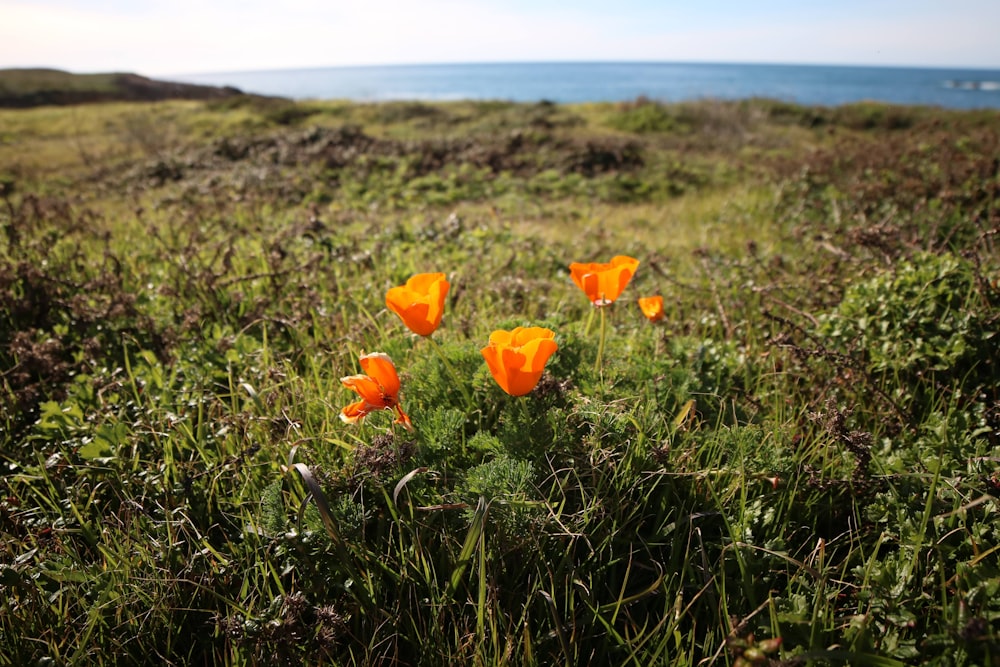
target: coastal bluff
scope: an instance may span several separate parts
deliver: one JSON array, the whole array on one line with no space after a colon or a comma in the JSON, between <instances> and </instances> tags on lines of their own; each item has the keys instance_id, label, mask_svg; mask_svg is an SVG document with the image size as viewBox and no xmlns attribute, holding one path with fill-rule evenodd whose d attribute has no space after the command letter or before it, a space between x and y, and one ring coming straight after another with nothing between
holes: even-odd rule
<instances>
[{"instance_id":1,"label":"coastal bluff","mask_svg":"<svg viewBox=\"0 0 1000 667\"><path fill-rule=\"evenodd\" d=\"M171 99L220 99L244 94L237 88L189 84L153 79L133 73L113 73L77 74L55 69L0 69L0 108L26 108L50 105L69 105L87 103L117 101L155 101Z\"/></svg>"}]
</instances>

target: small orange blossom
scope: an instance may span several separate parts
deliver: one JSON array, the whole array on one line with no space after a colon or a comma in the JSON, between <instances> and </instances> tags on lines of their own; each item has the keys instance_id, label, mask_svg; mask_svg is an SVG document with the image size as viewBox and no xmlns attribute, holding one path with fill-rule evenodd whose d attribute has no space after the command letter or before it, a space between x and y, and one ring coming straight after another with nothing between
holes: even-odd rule
<instances>
[{"instance_id":1,"label":"small orange blossom","mask_svg":"<svg viewBox=\"0 0 1000 667\"><path fill-rule=\"evenodd\" d=\"M639 297L638 304L644 314L650 321L655 322L664 318L663 301L663 297L659 295L648 297Z\"/></svg>"},{"instance_id":2,"label":"small orange blossom","mask_svg":"<svg viewBox=\"0 0 1000 667\"><path fill-rule=\"evenodd\" d=\"M391 288L386 295L386 305L401 318L404 324L413 332L422 336L428 336L434 332L441 322L445 298L450 287L444 273L422 273L412 276L404 285Z\"/></svg>"},{"instance_id":3,"label":"small orange blossom","mask_svg":"<svg viewBox=\"0 0 1000 667\"><path fill-rule=\"evenodd\" d=\"M513 396L521 396L530 393L540 380L547 360L559 348L554 340L554 331L541 327L518 327L510 331L496 330L491 334L488 345L480 350L496 382L507 393Z\"/></svg>"},{"instance_id":4,"label":"small orange blossom","mask_svg":"<svg viewBox=\"0 0 1000 667\"><path fill-rule=\"evenodd\" d=\"M341 410L340 419L347 423L356 423L372 412L382 410L396 410L397 416L395 422L412 431L412 423L401 407L399 398L400 380L392 360L385 353L371 353L360 357L359 361L366 374L348 376L341 378L342 385L360 394L361 400L345 407Z\"/></svg>"},{"instance_id":5,"label":"small orange blossom","mask_svg":"<svg viewBox=\"0 0 1000 667\"><path fill-rule=\"evenodd\" d=\"M619 255L614 257L609 263L583 263L575 262L569 265L571 276L576 285L583 291L595 306L607 306L616 300L632 278L639 264L639 260L628 256Z\"/></svg>"}]
</instances>

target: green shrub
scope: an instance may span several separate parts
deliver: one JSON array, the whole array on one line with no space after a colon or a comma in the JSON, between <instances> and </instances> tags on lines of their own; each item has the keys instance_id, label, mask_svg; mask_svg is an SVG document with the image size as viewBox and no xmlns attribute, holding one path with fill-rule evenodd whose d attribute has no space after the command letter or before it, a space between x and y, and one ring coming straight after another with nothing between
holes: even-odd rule
<instances>
[{"instance_id":1,"label":"green shrub","mask_svg":"<svg viewBox=\"0 0 1000 667\"><path fill-rule=\"evenodd\" d=\"M675 132L682 133L688 129L678 116L665 105L641 98L626 106L609 119L608 124L616 129L639 134L654 133L670 133Z\"/></svg>"},{"instance_id":2,"label":"green shrub","mask_svg":"<svg viewBox=\"0 0 1000 667\"><path fill-rule=\"evenodd\" d=\"M838 309L822 318L820 333L829 345L839 351L859 354L872 373L897 378L902 386L923 385L932 392L934 380L943 385L955 383L965 387L967 395L984 386L995 388L1000 380L997 368L996 306L981 292L973 264L953 255L920 254L891 271L848 288Z\"/></svg>"}]
</instances>

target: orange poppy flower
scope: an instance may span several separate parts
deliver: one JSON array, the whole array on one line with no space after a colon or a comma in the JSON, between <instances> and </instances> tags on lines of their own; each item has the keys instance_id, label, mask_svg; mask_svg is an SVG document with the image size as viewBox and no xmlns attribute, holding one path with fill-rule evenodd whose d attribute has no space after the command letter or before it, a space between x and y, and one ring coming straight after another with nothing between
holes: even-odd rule
<instances>
[{"instance_id":1,"label":"orange poppy flower","mask_svg":"<svg viewBox=\"0 0 1000 667\"><path fill-rule=\"evenodd\" d=\"M482 348L481 352L496 382L507 393L513 396L522 396L532 391L539 381L547 361L558 347L554 340L554 332L548 329L539 327L517 327L511 331L497 330L492 333L487 347Z\"/></svg>"},{"instance_id":2,"label":"orange poppy flower","mask_svg":"<svg viewBox=\"0 0 1000 667\"><path fill-rule=\"evenodd\" d=\"M650 321L655 322L664 318L663 301L663 297L659 295L649 297L639 297L638 304L644 314Z\"/></svg>"},{"instance_id":3,"label":"orange poppy flower","mask_svg":"<svg viewBox=\"0 0 1000 667\"><path fill-rule=\"evenodd\" d=\"M413 332L422 336L429 336L439 325L443 314L444 302L450 286L443 273L423 273L412 276L404 285L391 288L386 295L386 305L401 318L404 324Z\"/></svg>"},{"instance_id":4,"label":"orange poppy flower","mask_svg":"<svg viewBox=\"0 0 1000 667\"><path fill-rule=\"evenodd\" d=\"M587 296L595 306L604 306L608 305L616 300L632 278L640 261L628 256L615 256L609 263L574 263L570 264L571 277L576 284Z\"/></svg>"},{"instance_id":5,"label":"orange poppy flower","mask_svg":"<svg viewBox=\"0 0 1000 667\"><path fill-rule=\"evenodd\" d=\"M356 423L372 412L383 410L396 410L397 416L395 422L403 425L407 430L412 430L412 423L401 407L399 398L400 382L396 369L391 359L383 353L371 353L360 357L359 361L366 374L341 377L342 385L361 395L361 400L344 407L340 414L341 420L347 423Z\"/></svg>"}]
</instances>

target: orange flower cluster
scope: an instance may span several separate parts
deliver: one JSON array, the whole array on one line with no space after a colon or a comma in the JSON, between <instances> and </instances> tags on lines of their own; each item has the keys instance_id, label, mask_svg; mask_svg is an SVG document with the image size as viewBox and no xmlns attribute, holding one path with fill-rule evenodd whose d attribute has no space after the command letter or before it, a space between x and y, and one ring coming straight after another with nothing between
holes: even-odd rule
<instances>
[{"instance_id":1,"label":"orange flower cluster","mask_svg":"<svg viewBox=\"0 0 1000 667\"><path fill-rule=\"evenodd\" d=\"M558 348L554 340L554 332L548 329L539 327L517 327L511 331L497 330L491 334L488 345L480 350L496 382L507 393L513 396L522 396L532 391L538 383L549 358Z\"/></svg>"},{"instance_id":2,"label":"orange flower cluster","mask_svg":"<svg viewBox=\"0 0 1000 667\"><path fill-rule=\"evenodd\" d=\"M494 330L481 353L493 377L502 390L513 396L522 396L531 392L538 384L549 359L558 349L554 331L540 327L518 327L511 330ZM343 408L339 416L347 423L357 423L373 411L394 410L397 416L395 422L410 430L413 424L400 405L400 380L392 360L383 353L361 355L359 362L365 374L340 378L343 385L360 395L360 400ZM403 285L389 289L385 298L386 306L399 316L406 327L420 336L428 337L440 326L450 284L443 273L421 273L413 276ZM572 279L594 306L603 307L617 300L633 276L639 264L636 258L620 255L605 263L573 263L569 266ZM662 295L639 298L638 303L644 315L654 323L664 317ZM601 346L603 350L603 310Z\"/></svg>"},{"instance_id":3,"label":"orange flower cluster","mask_svg":"<svg viewBox=\"0 0 1000 667\"><path fill-rule=\"evenodd\" d=\"M344 407L339 416L345 423L356 423L372 412L383 410L396 410L397 416L395 422L412 431L412 423L401 407L399 396L401 384L395 366L390 358L383 353L373 353L360 356L360 365L366 374L341 377L342 384L360 395L361 400Z\"/></svg>"}]
</instances>

